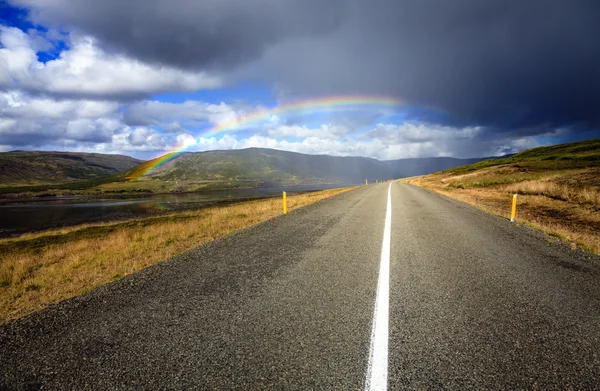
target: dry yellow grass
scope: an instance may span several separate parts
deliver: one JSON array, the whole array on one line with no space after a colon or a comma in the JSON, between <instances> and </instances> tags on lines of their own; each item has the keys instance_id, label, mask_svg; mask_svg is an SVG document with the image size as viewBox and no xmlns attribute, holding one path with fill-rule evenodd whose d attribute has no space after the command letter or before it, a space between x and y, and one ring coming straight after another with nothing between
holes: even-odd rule
<instances>
[{"instance_id":1,"label":"dry yellow grass","mask_svg":"<svg viewBox=\"0 0 600 391\"><path fill-rule=\"evenodd\" d=\"M571 186L559 184L545 180L537 180L533 181L526 181L504 186L498 189L500 192L514 193L528 195L539 195L572 203L583 204L589 204L593 206L600 206L600 192L592 187L583 187L575 188Z\"/></svg>"},{"instance_id":2,"label":"dry yellow grass","mask_svg":"<svg viewBox=\"0 0 600 391\"><path fill-rule=\"evenodd\" d=\"M86 292L98 286L132 273L198 246L282 214L281 198L253 201L137 220L138 221L77 227L25 235L19 238L0 240L0 323L5 323L44 308L51 304ZM351 189L350 188L329 190L288 197L288 211L293 210Z\"/></svg>"},{"instance_id":3,"label":"dry yellow grass","mask_svg":"<svg viewBox=\"0 0 600 391\"><path fill-rule=\"evenodd\" d=\"M509 218L511 209L512 195L518 193L517 222L524 223L568 242L574 247L578 247L600 255L600 189L592 179L597 177L597 169L583 169L546 172L525 175L521 172L517 172L511 167L499 166L484 169L461 175L453 175L449 173L436 173L421 178L421 186L472 205L494 214ZM418 185L418 178L411 178L407 183Z\"/></svg>"}]
</instances>

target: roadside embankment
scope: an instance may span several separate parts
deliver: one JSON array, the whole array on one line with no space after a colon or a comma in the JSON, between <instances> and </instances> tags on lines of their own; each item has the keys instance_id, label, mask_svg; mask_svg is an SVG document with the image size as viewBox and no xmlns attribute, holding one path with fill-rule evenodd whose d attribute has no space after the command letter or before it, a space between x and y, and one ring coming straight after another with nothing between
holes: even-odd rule
<instances>
[{"instance_id":1,"label":"roadside embankment","mask_svg":"<svg viewBox=\"0 0 600 391\"><path fill-rule=\"evenodd\" d=\"M563 164L563 169L558 161L553 166L517 163L504 164L472 170L450 170L422 177L405 180L405 182L423 187L467 203L492 213L508 218L511 214L511 205L513 194L517 194L517 203L516 222L526 224L566 241L574 248L578 247L600 255L600 167L587 167L569 168L569 164Z\"/></svg>"},{"instance_id":2,"label":"roadside embankment","mask_svg":"<svg viewBox=\"0 0 600 391\"><path fill-rule=\"evenodd\" d=\"M81 226L32 234L27 234L15 239L0 240L0 323L5 323L42 309L49 305L80 294L206 243L282 214L282 198L271 198L176 213L123 222ZM287 206L290 211L346 191L353 188L343 188L320 191L287 197Z\"/></svg>"}]
</instances>

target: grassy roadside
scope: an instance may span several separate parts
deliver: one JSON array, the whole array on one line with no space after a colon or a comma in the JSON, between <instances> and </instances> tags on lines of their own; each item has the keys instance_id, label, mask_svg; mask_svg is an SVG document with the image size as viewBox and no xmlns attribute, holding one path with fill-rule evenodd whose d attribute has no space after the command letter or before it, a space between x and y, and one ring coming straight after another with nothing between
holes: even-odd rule
<instances>
[{"instance_id":1,"label":"grassy roadside","mask_svg":"<svg viewBox=\"0 0 600 391\"><path fill-rule=\"evenodd\" d=\"M570 243L573 248L578 247L590 252L600 255L600 209L596 206L561 200L541 194L528 194L516 185L508 186L502 189L454 189L446 187L439 176L430 176L421 180L421 186L452 198L466 203L502 217L510 218L512 197L513 193L518 193L518 201L516 223L524 223L548 234ZM583 198L587 196L571 192L571 198ZM530 182L523 185L523 189L530 189L535 186ZM405 182L415 185L419 184L418 179L412 179ZM542 183L541 188L546 187Z\"/></svg>"},{"instance_id":2,"label":"grassy roadside","mask_svg":"<svg viewBox=\"0 0 600 391\"><path fill-rule=\"evenodd\" d=\"M421 178L412 178L404 181L426 188L472 205L497 215L509 218L513 193L518 195L517 222L527 224L570 243L573 248L579 247L594 254L600 254L600 139L535 149L522 152L507 159L496 159L456 168L428 175Z\"/></svg>"},{"instance_id":3,"label":"grassy roadside","mask_svg":"<svg viewBox=\"0 0 600 391\"><path fill-rule=\"evenodd\" d=\"M135 272L198 246L282 214L281 198L243 202L224 206L219 206L124 222L82 226L25 235L15 239L0 240L0 325L44 308L51 304L84 293L98 286ZM351 189L345 188L326 190L288 197L288 210L293 210Z\"/></svg>"}]
</instances>

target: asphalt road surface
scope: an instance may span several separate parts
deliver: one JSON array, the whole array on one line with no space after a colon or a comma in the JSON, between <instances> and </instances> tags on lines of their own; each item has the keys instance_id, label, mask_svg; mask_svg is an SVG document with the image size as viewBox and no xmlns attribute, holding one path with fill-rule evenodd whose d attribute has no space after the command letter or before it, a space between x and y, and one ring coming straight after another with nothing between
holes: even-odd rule
<instances>
[{"instance_id":1,"label":"asphalt road surface","mask_svg":"<svg viewBox=\"0 0 600 391\"><path fill-rule=\"evenodd\" d=\"M323 201L198 248L170 260L0 328L0 389L224 389L458 389L600 389L600 259L547 240L542 234L427 191L397 182L366 186Z\"/></svg>"}]
</instances>

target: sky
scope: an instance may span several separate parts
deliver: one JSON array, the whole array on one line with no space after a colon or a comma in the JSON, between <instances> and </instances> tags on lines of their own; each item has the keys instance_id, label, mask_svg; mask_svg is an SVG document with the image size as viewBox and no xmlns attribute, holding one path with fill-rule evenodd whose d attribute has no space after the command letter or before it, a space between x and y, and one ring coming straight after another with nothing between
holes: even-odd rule
<instances>
[{"instance_id":1,"label":"sky","mask_svg":"<svg viewBox=\"0 0 600 391\"><path fill-rule=\"evenodd\" d=\"M435 156L472 157L497 156L539 146L600 137L600 2L593 0L531 0L520 2L489 0L95 0L0 0L0 151L43 150L115 153L148 159L170 152L263 147L313 154L372 157L383 160Z\"/></svg>"}]
</instances>

